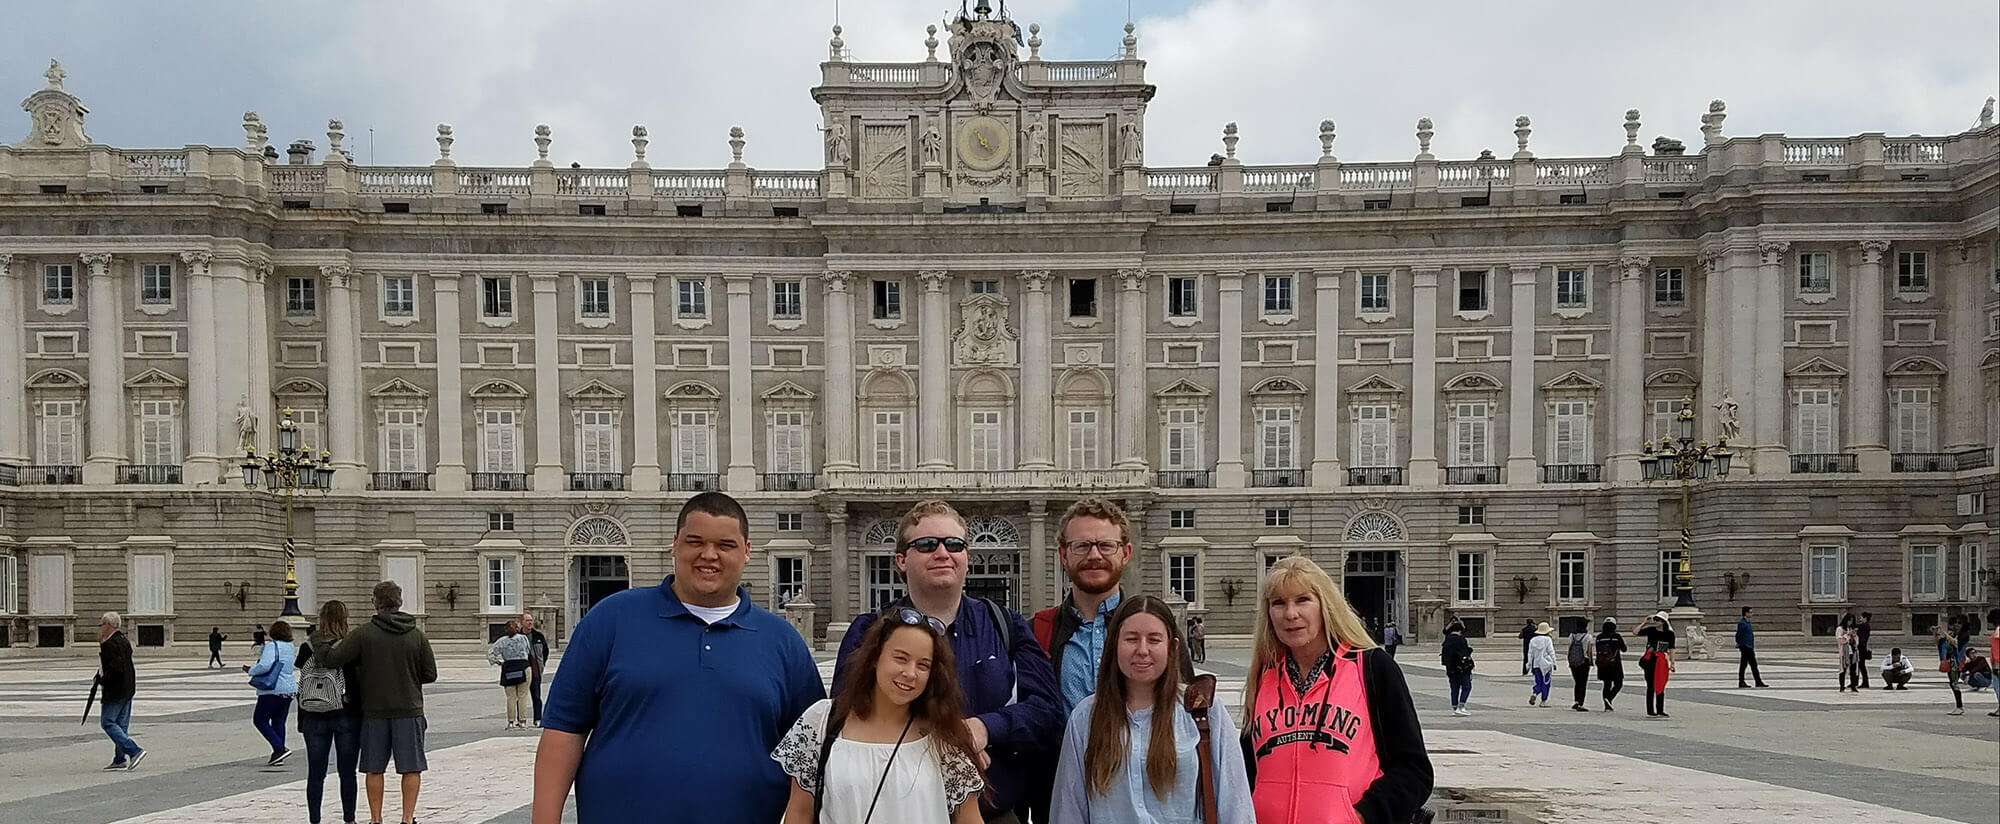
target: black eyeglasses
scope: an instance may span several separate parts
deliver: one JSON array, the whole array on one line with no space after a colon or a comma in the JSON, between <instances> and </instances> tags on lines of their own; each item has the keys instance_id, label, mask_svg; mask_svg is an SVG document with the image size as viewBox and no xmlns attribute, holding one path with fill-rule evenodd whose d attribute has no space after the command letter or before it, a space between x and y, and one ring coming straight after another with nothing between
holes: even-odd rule
<instances>
[{"instance_id":1,"label":"black eyeglasses","mask_svg":"<svg viewBox=\"0 0 2000 824\"><path fill-rule=\"evenodd\" d=\"M904 544L904 548L928 554L935 551L941 547L945 550L952 553L964 553L969 546L965 539L957 537L923 537L908 541Z\"/></svg>"},{"instance_id":2,"label":"black eyeglasses","mask_svg":"<svg viewBox=\"0 0 2000 824\"><path fill-rule=\"evenodd\" d=\"M893 609L892 616L903 625L921 627L926 626L940 637L947 635L947 630L945 626L938 618L924 614L913 608L905 607Z\"/></svg>"}]
</instances>

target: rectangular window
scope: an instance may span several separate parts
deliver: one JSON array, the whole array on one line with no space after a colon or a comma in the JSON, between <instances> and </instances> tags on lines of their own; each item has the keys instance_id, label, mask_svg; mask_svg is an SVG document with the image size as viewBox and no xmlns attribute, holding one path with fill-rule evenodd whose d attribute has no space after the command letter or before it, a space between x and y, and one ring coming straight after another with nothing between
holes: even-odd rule
<instances>
[{"instance_id":1,"label":"rectangular window","mask_svg":"<svg viewBox=\"0 0 2000 824\"><path fill-rule=\"evenodd\" d=\"M291 417L298 430L300 447L309 454L316 454L328 445L323 434L324 430L321 410L317 408L300 408L291 410Z\"/></svg>"},{"instance_id":2,"label":"rectangular window","mask_svg":"<svg viewBox=\"0 0 2000 824\"><path fill-rule=\"evenodd\" d=\"M1354 407L1355 427L1355 444L1354 467L1394 467L1393 429L1390 417L1390 407L1386 405L1369 405Z\"/></svg>"},{"instance_id":3,"label":"rectangular window","mask_svg":"<svg viewBox=\"0 0 2000 824\"><path fill-rule=\"evenodd\" d=\"M1588 304L1587 269L1558 269L1556 273L1556 306L1560 308L1585 308Z\"/></svg>"},{"instance_id":4,"label":"rectangular window","mask_svg":"<svg viewBox=\"0 0 2000 824\"><path fill-rule=\"evenodd\" d=\"M1908 567L1909 594L1912 601L1934 601L1943 599L1943 579L1942 547L1935 545L1920 545L1910 547Z\"/></svg>"},{"instance_id":5,"label":"rectangular window","mask_svg":"<svg viewBox=\"0 0 2000 824\"><path fill-rule=\"evenodd\" d=\"M171 587L168 574L167 556L160 554L134 555L131 560L131 582L129 596L129 612L134 615L163 615L169 612L169 593Z\"/></svg>"},{"instance_id":6,"label":"rectangular window","mask_svg":"<svg viewBox=\"0 0 2000 824\"><path fill-rule=\"evenodd\" d=\"M902 310L900 282L885 280L873 280L872 285L872 318L879 320L901 320Z\"/></svg>"},{"instance_id":7,"label":"rectangular window","mask_svg":"<svg viewBox=\"0 0 2000 824\"><path fill-rule=\"evenodd\" d=\"M481 471L491 473L521 473L519 441L519 414L512 410L489 410L481 411L479 431L481 451Z\"/></svg>"},{"instance_id":8,"label":"rectangular window","mask_svg":"<svg viewBox=\"0 0 2000 824\"><path fill-rule=\"evenodd\" d=\"M1264 513L1264 522L1266 527L1289 527L1291 523L1291 510L1287 508L1265 508Z\"/></svg>"},{"instance_id":9,"label":"rectangular window","mask_svg":"<svg viewBox=\"0 0 2000 824\"><path fill-rule=\"evenodd\" d=\"M75 283L73 266L68 264L49 264L44 266L44 280L43 303L54 305L69 305L75 302Z\"/></svg>"},{"instance_id":10,"label":"rectangular window","mask_svg":"<svg viewBox=\"0 0 2000 824\"><path fill-rule=\"evenodd\" d=\"M1464 505L1458 507L1457 522L1460 526L1484 525L1484 505Z\"/></svg>"},{"instance_id":11,"label":"rectangular window","mask_svg":"<svg viewBox=\"0 0 2000 824\"><path fill-rule=\"evenodd\" d=\"M1831 291L1831 258L1829 253L1821 252L1809 252L1798 255L1798 290L1802 293L1825 293Z\"/></svg>"},{"instance_id":12,"label":"rectangular window","mask_svg":"<svg viewBox=\"0 0 2000 824\"><path fill-rule=\"evenodd\" d=\"M1975 603L1982 601L1981 584L1979 573L1984 568L1983 546L1976 543L1962 543L1959 550L1959 568L1960 600Z\"/></svg>"},{"instance_id":13,"label":"rectangular window","mask_svg":"<svg viewBox=\"0 0 2000 824\"><path fill-rule=\"evenodd\" d=\"M1067 451L1071 469L1099 469L1100 448L1098 410L1068 410Z\"/></svg>"},{"instance_id":14,"label":"rectangular window","mask_svg":"<svg viewBox=\"0 0 2000 824\"><path fill-rule=\"evenodd\" d=\"M1075 278L1068 281L1068 316L1074 318L1089 318L1097 316L1097 280L1090 278Z\"/></svg>"},{"instance_id":15,"label":"rectangular window","mask_svg":"<svg viewBox=\"0 0 2000 824\"><path fill-rule=\"evenodd\" d=\"M1363 313L1385 313L1390 311L1389 273L1365 273L1360 276L1359 311Z\"/></svg>"},{"instance_id":16,"label":"rectangular window","mask_svg":"<svg viewBox=\"0 0 2000 824\"><path fill-rule=\"evenodd\" d=\"M1167 282L1168 286L1168 314L1173 317L1193 317L1197 315L1197 283L1194 277L1170 277Z\"/></svg>"},{"instance_id":17,"label":"rectangular window","mask_svg":"<svg viewBox=\"0 0 2000 824\"><path fill-rule=\"evenodd\" d=\"M805 556L785 555L773 557L772 610L782 610L791 602L805 595L807 586L806 569L806 560Z\"/></svg>"},{"instance_id":18,"label":"rectangular window","mask_svg":"<svg viewBox=\"0 0 2000 824\"><path fill-rule=\"evenodd\" d=\"M999 294L999 282L994 280L974 280L970 282L970 293L975 295L982 294Z\"/></svg>"},{"instance_id":19,"label":"rectangular window","mask_svg":"<svg viewBox=\"0 0 2000 824\"><path fill-rule=\"evenodd\" d=\"M503 532L510 532L515 531L515 513L504 511L487 512L488 518L488 531Z\"/></svg>"},{"instance_id":20,"label":"rectangular window","mask_svg":"<svg viewBox=\"0 0 2000 824\"><path fill-rule=\"evenodd\" d=\"M78 401L44 401L40 408L40 437L38 443L37 463L46 466L76 466L81 464L78 405Z\"/></svg>"},{"instance_id":21,"label":"rectangular window","mask_svg":"<svg viewBox=\"0 0 2000 824\"><path fill-rule=\"evenodd\" d=\"M1555 464L1590 464L1591 433L1588 403L1581 401L1560 401L1554 403L1550 430L1551 452Z\"/></svg>"},{"instance_id":22,"label":"rectangular window","mask_svg":"<svg viewBox=\"0 0 2000 824\"><path fill-rule=\"evenodd\" d=\"M1169 591L1178 596L1181 601L1190 604L1198 604L1198 589L1196 580L1197 566L1197 555L1185 553L1174 553L1167 556L1168 568L1167 580Z\"/></svg>"},{"instance_id":23,"label":"rectangular window","mask_svg":"<svg viewBox=\"0 0 2000 824\"><path fill-rule=\"evenodd\" d=\"M677 280L677 317L695 319L708 317L706 293L706 282L699 279Z\"/></svg>"},{"instance_id":24,"label":"rectangular window","mask_svg":"<svg viewBox=\"0 0 2000 824\"><path fill-rule=\"evenodd\" d=\"M395 473L425 472L422 462L422 442L421 411L413 409L390 409L383 411L382 454L381 471Z\"/></svg>"},{"instance_id":25,"label":"rectangular window","mask_svg":"<svg viewBox=\"0 0 2000 824\"><path fill-rule=\"evenodd\" d=\"M1896 392L1895 417L1895 444L1891 451L1898 453L1923 453L1934 451L1932 402L1932 390L1928 388L1898 388Z\"/></svg>"},{"instance_id":26,"label":"rectangular window","mask_svg":"<svg viewBox=\"0 0 2000 824\"><path fill-rule=\"evenodd\" d=\"M1684 279L1684 270L1678 267L1664 267L1655 269L1654 278L1654 301L1658 304L1680 304L1685 302Z\"/></svg>"},{"instance_id":27,"label":"rectangular window","mask_svg":"<svg viewBox=\"0 0 2000 824\"><path fill-rule=\"evenodd\" d=\"M1296 411L1288 407L1270 407L1258 410L1259 426L1259 442L1258 469L1297 469Z\"/></svg>"},{"instance_id":28,"label":"rectangular window","mask_svg":"<svg viewBox=\"0 0 2000 824\"><path fill-rule=\"evenodd\" d=\"M809 473L807 455L807 438L804 411L782 411L771 413L771 429L769 435L769 471L775 473Z\"/></svg>"},{"instance_id":29,"label":"rectangular window","mask_svg":"<svg viewBox=\"0 0 2000 824\"><path fill-rule=\"evenodd\" d=\"M410 276L388 276L383 278L383 305L382 314L386 317L409 317L414 315L414 279Z\"/></svg>"},{"instance_id":30,"label":"rectangular window","mask_svg":"<svg viewBox=\"0 0 2000 824\"><path fill-rule=\"evenodd\" d=\"M881 471L900 471L904 469L904 413L900 411L878 411L873 414L873 441L874 469Z\"/></svg>"},{"instance_id":31,"label":"rectangular window","mask_svg":"<svg viewBox=\"0 0 2000 824\"><path fill-rule=\"evenodd\" d=\"M1930 291L1927 261L1927 253L1920 251L1904 251L1898 253L1897 268L1897 287L1899 292L1912 293L1922 293Z\"/></svg>"},{"instance_id":32,"label":"rectangular window","mask_svg":"<svg viewBox=\"0 0 2000 824\"><path fill-rule=\"evenodd\" d=\"M781 512L776 514L775 523L776 530L782 532L796 532L803 531L804 517L802 512Z\"/></svg>"},{"instance_id":33,"label":"rectangular window","mask_svg":"<svg viewBox=\"0 0 2000 824\"><path fill-rule=\"evenodd\" d=\"M171 465L180 463L176 403L172 401L140 401L138 457L141 465Z\"/></svg>"},{"instance_id":34,"label":"rectangular window","mask_svg":"<svg viewBox=\"0 0 2000 824\"><path fill-rule=\"evenodd\" d=\"M1558 553L1556 583L1558 603L1570 605L1587 603L1588 597L1588 589L1587 552L1580 550L1566 550Z\"/></svg>"},{"instance_id":35,"label":"rectangular window","mask_svg":"<svg viewBox=\"0 0 2000 824\"><path fill-rule=\"evenodd\" d=\"M286 283L286 304L285 308L287 316L311 316L316 314L316 280L310 277L288 277Z\"/></svg>"},{"instance_id":36,"label":"rectangular window","mask_svg":"<svg viewBox=\"0 0 2000 824\"><path fill-rule=\"evenodd\" d=\"M505 277L481 277L481 306L482 316L488 318L510 318L514 316L513 285L511 278Z\"/></svg>"},{"instance_id":37,"label":"rectangular window","mask_svg":"<svg viewBox=\"0 0 2000 824\"><path fill-rule=\"evenodd\" d=\"M1264 314L1294 314L1294 281L1292 275L1265 275L1263 281Z\"/></svg>"},{"instance_id":38,"label":"rectangular window","mask_svg":"<svg viewBox=\"0 0 2000 824\"><path fill-rule=\"evenodd\" d=\"M579 471L586 473L616 473L621 471L618 459L618 437L613 412L608 410L583 410L578 412L577 453Z\"/></svg>"},{"instance_id":39,"label":"rectangular window","mask_svg":"<svg viewBox=\"0 0 2000 824\"><path fill-rule=\"evenodd\" d=\"M173 268L171 264L146 263L141 266L141 304L169 304L173 302L172 283Z\"/></svg>"},{"instance_id":40,"label":"rectangular window","mask_svg":"<svg viewBox=\"0 0 2000 824\"><path fill-rule=\"evenodd\" d=\"M971 411L969 415L969 426L967 433L970 469L974 471L994 471L1002 468L1001 430L1001 413L997 411Z\"/></svg>"},{"instance_id":41,"label":"rectangular window","mask_svg":"<svg viewBox=\"0 0 2000 824\"><path fill-rule=\"evenodd\" d=\"M587 318L609 318L611 314L611 284L608 278L584 278L579 281L580 316Z\"/></svg>"},{"instance_id":42,"label":"rectangular window","mask_svg":"<svg viewBox=\"0 0 2000 824\"><path fill-rule=\"evenodd\" d=\"M503 556L490 556L485 559L485 611L489 613L515 612L520 609L518 564L516 558Z\"/></svg>"},{"instance_id":43,"label":"rectangular window","mask_svg":"<svg viewBox=\"0 0 2000 824\"><path fill-rule=\"evenodd\" d=\"M872 554L865 556L864 562L866 578L866 607L869 611L879 613L882 609L903 596L904 589L900 576L894 568L892 557L887 554Z\"/></svg>"},{"instance_id":44,"label":"rectangular window","mask_svg":"<svg viewBox=\"0 0 2000 824\"><path fill-rule=\"evenodd\" d=\"M1483 269L1475 271L1462 271L1458 273L1458 312L1483 312L1490 308L1487 282L1489 273Z\"/></svg>"},{"instance_id":45,"label":"rectangular window","mask_svg":"<svg viewBox=\"0 0 2000 824\"><path fill-rule=\"evenodd\" d=\"M1816 388L1795 389L1795 418L1793 436L1793 451L1802 454L1829 454L1837 451L1834 421L1834 393L1832 389Z\"/></svg>"},{"instance_id":46,"label":"rectangular window","mask_svg":"<svg viewBox=\"0 0 2000 824\"><path fill-rule=\"evenodd\" d=\"M10 615L19 614L19 600L18 596L19 580L19 564L17 556L9 553L0 555L0 614Z\"/></svg>"},{"instance_id":47,"label":"rectangular window","mask_svg":"<svg viewBox=\"0 0 2000 824\"><path fill-rule=\"evenodd\" d=\"M800 281L785 280L772 282L772 297L771 318L776 319L802 319L802 285Z\"/></svg>"},{"instance_id":48,"label":"rectangular window","mask_svg":"<svg viewBox=\"0 0 2000 824\"><path fill-rule=\"evenodd\" d=\"M1457 554L1455 574L1455 595L1457 603L1466 604L1483 604L1487 599L1487 556L1485 552L1462 551Z\"/></svg>"},{"instance_id":49,"label":"rectangular window","mask_svg":"<svg viewBox=\"0 0 2000 824\"><path fill-rule=\"evenodd\" d=\"M684 474L707 474L713 472L714 414L706 410L684 410L676 413L674 419L675 450L674 461L674 472Z\"/></svg>"},{"instance_id":50,"label":"rectangular window","mask_svg":"<svg viewBox=\"0 0 2000 824\"><path fill-rule=\"evenodd\" d=\"M43 553L29 555L29 583L28 606L34 615L66 615L71 611L68 560L67 555Z\"/></svg>"},{"instance_id":51,"label":"rectangular window","mask_svg":"<svg viewBox=\"0 0 2000 824\"><path fill-rule=\"evenodd\" d=\"M1659 564L1658 597L1661 601L1676 600L1675 583L1681 560L1681 552L1677 549L1661 551Z\"/></svg>"},{"instance_id":52,"label":"rectangular window","mask_svg":"<svg viewBox=\"0 0 2000 824\"><path fill-rule=\"evenodd\" d=\"M1490 429L1491 406L1483 402L1454 404L1452 418L1454 466L1491 466Z\"/></svg>"},{"instance_id":53,"label":"rectangular window","mask_svg":"<svg viewBox=\"0 0 2000 824\"><path fill-rule=\"evenodd\" d=\"M413 614L423 614L423 594L419 559L414 556L390 556L383 559L383 579L397 583L401 588L405 596L404 611Z\"/></svg>"},{"instance_id":54,"label":"rectangular window","mask_svg":"<svg viewBox=\"0 0 2000 824\"><path fill-rule=\"evenodd\" d=\"M1845 600L1846 573L1843 547L1836 545L1815 545L1808 548L1808 567L1807 572L1808 600L1812 602L1841 602Z\"/></svg>"},{"instance_id":55,"label":"rectangular window","mask_svg":"<svg viewBox=\"0 0 2000 824\"><path fill-rule=\"evenodd\" d=\"M1169 513L1170 528L1177 529L1190 529L1195 527L1195 509L1172 509Z\"/></svg>"},{"instance_id":56,"label":"rectangular window","mask_svg":"<svg viewBox=\"0 0 2000 824\"><path fill-rule=\"evenodd\" d=\"M1200 410L1192 408L1169 408L1167 412L1166 426L1163 439L1164 457L1164 469L1171 471L1188 471L1197 470L1201 467L1200 446L1201 434L1199 421Z\"/></svg>"}]
</instances>

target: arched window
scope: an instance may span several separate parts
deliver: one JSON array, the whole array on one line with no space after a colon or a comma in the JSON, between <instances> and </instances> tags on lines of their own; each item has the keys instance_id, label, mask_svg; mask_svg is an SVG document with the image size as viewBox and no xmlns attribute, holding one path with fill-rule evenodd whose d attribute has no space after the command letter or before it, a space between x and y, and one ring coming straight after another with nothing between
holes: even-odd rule
<instances>
[{"instance_id":1,"label":"arched window","mask_svg":"<svg viewBox=\"0 0 2000 824\"><path fill-rule=\"evenodd\" d=\"M1351 522L1346 534L1346 540L1352 542L1365 542L1398 541L1404 538L1403 530L1399 522L1393 517L1384 513L1373 512L1360 515Z\"/></svg>"},{"instance_id":2,"label":"arched window","mask_svg":"<svg viewBox=\"0 0 2000 824\"><path fill-rule=\"evenodd\" d=\"M568 545L583 546L623 546L629 544L624 528L612 519L600 516L586 518L576 523L569 532Z\"/></svg>"}]
</instances>

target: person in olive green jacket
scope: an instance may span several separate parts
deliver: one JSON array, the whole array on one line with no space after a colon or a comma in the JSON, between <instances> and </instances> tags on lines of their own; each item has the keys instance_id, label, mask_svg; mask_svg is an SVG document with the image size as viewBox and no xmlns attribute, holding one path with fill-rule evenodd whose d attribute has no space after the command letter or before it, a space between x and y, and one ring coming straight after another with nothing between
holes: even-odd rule
<instances>
[{"instance_id":1,"label":"person in olive green jacket","mask_svg":"<svg viewBox=\"0 0 2000 824\"><path fill-rule=\"evenodd\" d=\"M424 746L425 728L422 686L437 681L437 667L432 647L414 617L401 611L403 600L400 585L388 580L374 586L371 598L377 614L320 655L323 666L342 667L351 663L357 665L363 716L360 738L359 768L366 776L366 792L373 821L381 821L384 776L392 754L401 780L403 807L402 823L413 821L423 771L427 768Z\"/></svg>"}]
</instances>

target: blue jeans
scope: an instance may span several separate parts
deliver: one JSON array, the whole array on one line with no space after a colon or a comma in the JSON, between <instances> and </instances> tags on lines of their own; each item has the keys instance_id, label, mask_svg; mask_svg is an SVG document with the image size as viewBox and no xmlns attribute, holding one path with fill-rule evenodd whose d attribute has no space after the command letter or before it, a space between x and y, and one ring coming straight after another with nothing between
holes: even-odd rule
<instances>
[{"instance_id":1,"label":"blue jeans","mask_svg":"<svg viewBox=\"0 0 2000 824\"><path fill-rule=\"evenodd\" d=\"M357 796L357 767L359 752L360 717L347 711L319 713L300 711L298 719L298 729L305 741L308 763L306 794L310 823L317 824L321 821L321 804L330 754L334 756L340 782L342 822L354 821Z\"/></svg>"},{"instance_id":2,"label":"blue jeans","mask_svg":"<svg viewBox=\"0 0 2000 824\"><path fill-rule=\"evenodd\" d=\"M293 695L289 694L280 695L258 695L253 718L253 724L271 746L274 755L285 750L286 736L286 721Z\"/></svg>"},{"instance_id":3,"label":"blue jeans","mask_svg":"<svg viewBox=\"0 0 2000 824\"><path fill-rule=\"evenodd\" d=\"M1454 709L1468 705L1472 687L1472 675L1468 673L1449 675L1451 701Z\"/></svg>"},{"instance_id":4,"label":"blue jeans","mask_svg":"<svg viewBox=\"0 0 2000 824\"><path fill-rule=\"evenodd\" d=\"M129 737L129 729L131 718L132 698L118 701L104 701L101 707L101 726L114 745L114 761L122 763L143 750Z\"/></svg>"}]
</instances>

